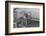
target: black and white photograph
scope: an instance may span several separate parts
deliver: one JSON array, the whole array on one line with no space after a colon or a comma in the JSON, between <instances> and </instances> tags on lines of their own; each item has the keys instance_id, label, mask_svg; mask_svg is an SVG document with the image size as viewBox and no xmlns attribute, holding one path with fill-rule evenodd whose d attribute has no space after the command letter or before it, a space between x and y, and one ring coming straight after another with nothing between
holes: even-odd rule
<instances>
[{"instance_id":1,"label":"black and white photograph","mask_svg":"<svg viewBox=\"0 0 46 36\"><path fill-rule=\"evenodd\" d=\"M45 15L45 4L44 3L40 3L39 1L39 3L35 2L26 2L14 1L6 1L5 4L5 31L6 29L5 34L7 35L11 35L22 34L26 34L33 33L31 34L36 33L44 33L45 31L45 18L44 20L45 16L44 13Z\"/></svg>"},{"instance_id":2,"label":"black and white photograph","mask_svg":"<svg viewBox=\"0 0 46 36\"><path fill-rule=\"evenodd\" d=\"M15 28L21 28L34 27L39 27L39 17L40 13L39 15L40 11L39 8L14 8L13 11L13 19L14 17L13 26Z\"/></svg>"}]
</instances>

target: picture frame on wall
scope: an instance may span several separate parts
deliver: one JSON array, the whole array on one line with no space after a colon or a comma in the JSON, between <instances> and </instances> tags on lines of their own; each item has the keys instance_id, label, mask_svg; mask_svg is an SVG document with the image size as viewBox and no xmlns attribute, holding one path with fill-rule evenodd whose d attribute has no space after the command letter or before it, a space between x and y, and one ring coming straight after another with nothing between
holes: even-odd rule
<instances>
[{"instance_id":1,"label":"picture frame on wall","mask_svg":"<svg viewBox=\"0 0 46 36\"><path fill-rule=\"evenodd\" d=\"M35 2L26 2L22 1L24 2L20 1L22 2L18 1L5 1L5 34L8 35L12 35L21 34L25 34L38 33L44 33L45 31L45 3Z\"/></svg>"}]
</instances>

